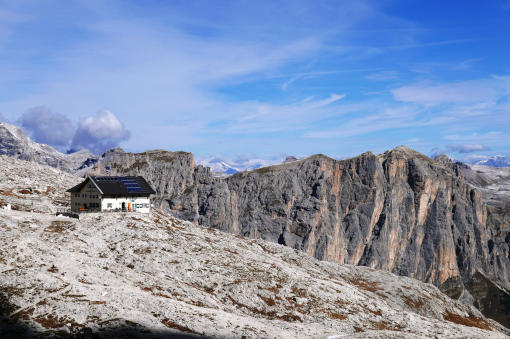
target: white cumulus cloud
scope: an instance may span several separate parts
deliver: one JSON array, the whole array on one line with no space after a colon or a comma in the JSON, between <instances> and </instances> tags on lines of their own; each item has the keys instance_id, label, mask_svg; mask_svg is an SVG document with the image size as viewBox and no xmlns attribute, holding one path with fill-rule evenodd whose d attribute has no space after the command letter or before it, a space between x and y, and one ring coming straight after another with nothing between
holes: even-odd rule
<instances>
[{"instance_id":1,"label":"white cumulus cloud","mask_svg":"<svg viewBox=\"0 0 510 339\"><path fill-rule=\"evenodd\" d=\"M72 149L76 150L81 149L87 149L96 154L101 153L108 149L118 146L120 142L130 139L130 133L113 113L108 110L102 110L95 115L87 118L80 123L72 141Z\"/></svg>"}]
</instances>

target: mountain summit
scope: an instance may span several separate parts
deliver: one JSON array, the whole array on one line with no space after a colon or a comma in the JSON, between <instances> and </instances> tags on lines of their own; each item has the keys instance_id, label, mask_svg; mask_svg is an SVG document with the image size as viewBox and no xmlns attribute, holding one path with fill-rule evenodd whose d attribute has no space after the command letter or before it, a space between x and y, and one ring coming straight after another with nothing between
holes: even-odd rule
<instances>
[{"instance_id":1,"label":"mountain summit","mask_svg":"<svg viewBox=\"0 0 510 339\"><path fill-rule=\"evenodd\" d=\"M79 168L89 158L93 155L86 150L82 150L69 154L64 154L59 152L49 145L36 143L29 138L21 128L4 122L0 122L0 155L4 154L10 156L20 159L27 160L39 163L44 164L70 172Z\"/></svg>"}]
</instances>

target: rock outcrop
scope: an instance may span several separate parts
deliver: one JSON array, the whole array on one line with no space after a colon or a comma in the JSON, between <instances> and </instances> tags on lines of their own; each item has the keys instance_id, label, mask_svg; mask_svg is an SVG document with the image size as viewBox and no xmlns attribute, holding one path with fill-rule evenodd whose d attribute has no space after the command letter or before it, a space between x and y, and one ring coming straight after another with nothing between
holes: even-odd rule
<instances>
[{"instance_id":1,"label":"rock outcrop","mask_svg":"<svg viewBox=\"0 0 510 339\"><path fill-rule=\"evenodd\" d=\"M457 165L446 161L435 161L406 147L400 147L380 155L365 153L355 158L338 161L323 155L317 155L301 160L240 173L224 178L214 178L207 167L195 166L191 153L155 151L136 154L118 152L106 157L100 170L109 167L112 174L143 174L158 192L157 201L160 206L178 217L227 232L279 243L305 252L318 259L382 269L435 284L451 296L470 302L477 298L475 289L471 289L469 284L478 273L493 282L505 295L510 287L510 264L509 257L510 233L509 226L498 209L486 206L479 190L467 183Z\"/></svg>"},{"instance_id":2,"label":"rock outcrop","mask_svg":"<svg viewBox=\"0 0 510 339\"><path fill-rule=\"evenodd\" d=\"M20 159L54 167L69 172L73 172L83 165L86 160L94 156L86 150L83 150L69 154L64 154L45 144L40 144L33 141L29 138L21 128L4 122L0 122L0 155L5 155Z\"/></svg>"}]
</instances>

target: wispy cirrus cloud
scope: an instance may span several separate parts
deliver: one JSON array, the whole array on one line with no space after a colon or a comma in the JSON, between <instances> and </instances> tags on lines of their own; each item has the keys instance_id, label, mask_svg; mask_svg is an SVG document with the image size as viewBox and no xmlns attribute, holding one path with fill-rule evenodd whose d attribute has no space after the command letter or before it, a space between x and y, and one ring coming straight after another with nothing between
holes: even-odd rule
<instances>
[{"instance_id":1,"label":"wispy cirrus cloud","mask_svg":"<svg viewBox=\"0 0 510 339\"><path fill-rule=\"evenodd\" d=\"M382 71L370 74L365 76L366 79L376 81L388 81L398 79L399 75L399 73L395 71L385 70L386 71Z\"/></svg>"},{"instance_id":2,"label":"wispy cirrus cloud","mask_svg":"<svg viewBox=\"0 0 510 339\"><path fill-rule=\"evenodd\" d=\"M476 132L461 134L459 133L455 134L451 134L444 136L444 139L458 142L473 143L471 144L481 143L490 145L493 144L506 143L510 143L510 134L503 131L488 131L490 132L480 133Z\"/></svg>"},{"instance_id":3,"label":"wispy cirrus cloud","mask_svg":"<svg viewBox=\"0 0 510 339\"><path fill-rule=\"evenodd\" d=\"M421 112L412 106L388 107L381 109L377 107L377 104L372 104L372 110L380 110L380 113L365 115L351 119L346 119L333 128L326 129L319 131L308 132L304 134L304 138L337 138L363 135L376 132L405 128L432 126L445 123L452 120L450 118L441 116L437 117L430 117L422 116ZM343 108L339 107L340 111Z\"/></svg>"},{"instance_id":4,"label":"wispy cirrus cloud","mask_svg":"<svg viewBox=\"0 0 510 339\"><path fill-rule=\"evenodd\" d=\"M506 84L506 78L501 79L497 78L490 78L488 79L472 80L459 82L449 83L430 84L425 82L407 85L394 89L391 91L396 101L429 105L434 105L446 103L469 103L494 101L500 98L504 95Z\"/></svg>"},{"instance_id":5,"label":"wispy cirrus cloud","mask_svg":"<svg viewBox=\"0 0 510 339\"><path fill-rule=\"evenodd\" d=\"M477 62L478 62L484 59L482 58L469 58L471 59L464 60L459 62L455 65L452 67L456 70L463 71L471 70Z\"/></svg>"},{"instance_id":6,"label":"wispy cirrus cloud","mask_svg":"<svg viewBox=\"0 0 510 339\"><path fill-rule=\"evenodd\" d=\"M225 118L218 128L224 131L240 134L239 133L250 135L257 134L272 133L280 131L284 131L288 132L302 130L316 121L338 114L338 109L336 103L343 99L346 95L333 93L326 98L321 99L310 97L302 101L286 104L277 105L258 102L248 102L236 104L228 108L230 117L238 116L234 118ZM241 114L235 113L237 112L244 112Z\"/></svg>"}]
</instances>

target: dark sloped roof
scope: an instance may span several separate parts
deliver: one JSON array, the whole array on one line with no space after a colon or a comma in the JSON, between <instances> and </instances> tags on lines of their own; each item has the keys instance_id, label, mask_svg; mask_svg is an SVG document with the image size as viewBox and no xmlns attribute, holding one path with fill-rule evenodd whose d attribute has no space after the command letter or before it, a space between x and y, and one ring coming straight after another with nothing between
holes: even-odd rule
<instances>
[{"instance_id":1,"label":"dark sloped roof","mask_svg":"<svg viewBox=\"0 0 510 339\"><path fill-rule=\"evenodd\" d=\"M79 192L86 184L89 180L95 184L103 194L110 195L138 195L155 194L155 192L142 176L97 176L95 177L89 177L81 183L73 187L66 192L73 192L71 193Z\"/></svg>"}]
</instances>

